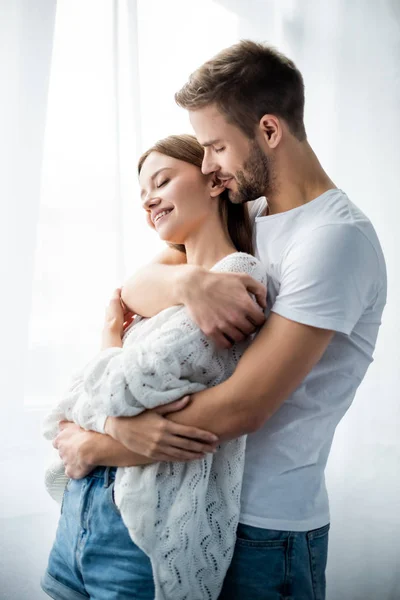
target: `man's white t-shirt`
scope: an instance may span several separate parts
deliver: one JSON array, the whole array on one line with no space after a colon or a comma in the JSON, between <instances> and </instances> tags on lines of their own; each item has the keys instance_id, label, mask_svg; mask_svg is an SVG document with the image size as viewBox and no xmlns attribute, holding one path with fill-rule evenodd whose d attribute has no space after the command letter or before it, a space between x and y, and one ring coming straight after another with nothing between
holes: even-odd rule
<instances>
[{"instance_id":1,"label":"man's white t-shirt","mask_svg":"<svg viewBox=\"0 0 400 600\"><path fill-rule=\"evenodd\" d=\"M242 493L240 522L257 527L281 530L304 531L318 528L330 522L329 507L324 472L336 426L350 406L356 391L371 362L386 297L386 268L381 246L371 222L340 189L332 189L304 205L282 213L265 216L266 200L261 197L248 206L254 225L256 256L265 264L268 280L268 304L266 315L271 311L295 322L335 331L334 337L320 360L303 382L261 429L248 436Z\"/></svg>"}]
</instances>

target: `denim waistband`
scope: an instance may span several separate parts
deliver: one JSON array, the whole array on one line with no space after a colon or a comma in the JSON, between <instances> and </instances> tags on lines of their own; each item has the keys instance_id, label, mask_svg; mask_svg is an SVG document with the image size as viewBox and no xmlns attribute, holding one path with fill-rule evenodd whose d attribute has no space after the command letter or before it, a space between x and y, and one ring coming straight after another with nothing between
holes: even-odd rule
<instances>
[{"instance_id":1,"label":"denim waistband","mask_svg":"<svg viewBox=\"0 0 400 600\"><path fill-rule=\"evenodd\" d=\"M86 477L89 478L95 478L104 479L106 483L107 488L109 483L115 480L116 470L117 472L117 467L112 467L98 466L90 472Z\"/></svg>"}]
</instances>

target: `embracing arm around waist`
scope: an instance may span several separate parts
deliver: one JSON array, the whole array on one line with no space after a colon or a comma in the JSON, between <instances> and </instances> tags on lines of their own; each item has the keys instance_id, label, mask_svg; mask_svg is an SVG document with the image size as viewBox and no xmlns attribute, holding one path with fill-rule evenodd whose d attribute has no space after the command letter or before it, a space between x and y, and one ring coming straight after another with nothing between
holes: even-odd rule
<instances>
[{"instance_id":1,"label":"embracing arm around waist","mask_svg":"<svg viewBox=\"0 0 400 600\"><path fill-rule=\"evenodd\" d=\"M282 264L280 290L267 321L253 343L242 356L234 373L224 383L193 395L191 403L180 412L168 415L167 419L176 424L195 426L209 431L217 435L222 442L257 430L271 417L302 382L321 358L336 332L349 336L366 309L374 305L383 275L374 247L359 230L349 225L341 227L335 225L319 227L291 248Z\"/></svg>"},{"instance_id":2,"label":"embracing arm around waist","mask_svg":"<svg viewBox=\"0 0 400 600\"><path fill-rule=\"evenodd\" d=\"M257 430L269 419L286 399L301 383L322 356L333 336L332 331L301 324L272 313L254 341L241 358L233 375L224 383L193 395L191 404L181 411L167 416L175 423L188 424L208 430L217 435L222 440L228 440Z\"/></svg>"},{"instance_id":3,"label":"embracing arm around waist","mask_svg":"<svg viewBox=\"0 0 400 600\"><path fill-rule=\"evenodd\" d=\"M232 376L223 383L192 395L190 404L178 412L169 414L166 418L176 424L195 427L208 431L218 436L220 443L256 431L264 424L299 385L322 356L333 335L332 331L301 324L272 313L257 337L241 358ZM122 420L117 418L110 418L108 433L114 438L124 443L137 431L135 418ZM133 462L131 466L144 463Z\"/></svg>"},{"instance_id":4,"label":"embracing arm around waist","mask_svg":"<svg viewBox=\"0 0 400 600\"><path fill-rule=\"evenodd\" d=\"M349 335L368 306L372 306L376 298L380 272L375 250L369 240L356 228L347 224L342 227L335 225L319 227L290 248L282 264L280 290L267 321L254 341L241 358L233 375L222 384L193 395L191 404L178 413L166 417L176 423L195 426L215 433L221 441L234 438L242 434L254 432L262 426L301 383L323 355L335 332Z\"/></svg>"},{"instance_id":5,"label":"embracing arm around waist","mask_svg":"<svg viewBox=\"0 0 400 600\"><path fill-rule=\"evenodd\" d=\"M340 226L336 224L317 228L291 246L282 262L280 289L267 321L253 343L243 355L233 375L221 386L196 394L193 403L182 411L168 417L175 422L192 424L210 430L222 439L259 429L302 382L323 355L335 332L350 335L367 306L373 305L377 294L377 284L380 280L380 267L374 247L358 228L346 223Z\"/></svg>"}]
</instances>

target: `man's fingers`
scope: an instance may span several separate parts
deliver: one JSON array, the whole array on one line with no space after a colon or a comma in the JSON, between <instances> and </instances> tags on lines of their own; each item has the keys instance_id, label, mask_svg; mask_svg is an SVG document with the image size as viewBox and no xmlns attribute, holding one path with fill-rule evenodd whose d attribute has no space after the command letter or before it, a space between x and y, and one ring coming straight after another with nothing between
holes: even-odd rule
<instances>
[{"instance_id":1,"label":"man's fingers","mask_svg":"<svg viewBox=\"0 0 400 600\"><path fill-rule=\"evenodd\" d=\"M193 453L209 453L214 451L218 442L211 442L203 443L179 436L169 435L165 440L168 445L177 449L182 450L189 451Z\"/></svg>"},{"instance_id":2,"label":"man's fingers","mask_svg":"<svg viewBox=\"0 0 400 600\"><path fill-rule=\"evenodd\" d=\"M172 461L170 460L187 461L204 458L204 453L196 453L179 449L171 446L163 446L160 450L164 455L168 457L167 460Z\"/></svg>"},{"instance_id":3,"label":"man's fingers","mask_svg":"<svg viewBox=\"0 0 400 600\"><path fill-rule=\"evenodd\" d=\"M244 332L240 331L237 326L235 326L227 324L223 328L223 332L224 336L228 338L228 341L235 342L239 342L245 339L246 335Z\"/></svg>"},{"instance_id":4,"label":"man's fingers","mask_svg":"<svg viewBox=\"0 0 400 600\"><path fill-rule=\"evenodd\" d=\"M265 287L263 291L257 292L254 294L256 298L257 303L261 306L264 311L267 307L267 302L266 297L267 299L267 292Z\"/></svg>"},{"instance_id":5,"label":"man's fingers","mask_svg":"<svg viewBox=\"0 0 400 600\"><path fill-rule=\"evenodd\" d=\"M175 436L178 436L192 440L209 443L213 443L217 442L219 438L211 432L206 431L195 427L178 424L172 421L168 421L168 433L169 433Z\"/></svg>"},{"instance_id":6,"label":"man's fingers","mask_svg":"<svg viewBox=\"0 0 400 600\"><path fill-rule=\"evenodd\" d=\"M265 309L267 305L266 300L267 292L267 288L262 284L256 280L251 277L252 276L244 275L243 282L249 292L255 295L258 303L263 308Z\"/></svg>"},{"instance_id":7,"label":"man's fingers","mask_svg":"<svg viewBox=\"0 0 400 600\"><path fill-rule=\"evenodd\" d=\"M169 448L167 451L161 452L154 456L152 460L167 462L188 462L193 460L200 459L204 458L204 454L197 454L189 453L182 451L177 450L179 449L173 448Z\"/></svg>"},{"instance_id":8,"label":"man's fingers","mask_svg":"<svg viewBox=\"0 0 400 600\"><path fill-rule=\"evenodd\" d=\"M251 304L249 304L246 313L247 311L247 319L251 322L257 327L259 327L264 324L264 323L266 319L263 310L259 307L253 302L251 300Z\"/></svg>"},{"instance_id":9,"label":"man's fingers","mask_svg":"<svg viewBox=\"0 0 400 600\"><path fill-rule=\"evenodd\" d=\"M232 347L232 343L224 336L222 332L218 331L217 331L209 335L209 336L214 342L218 348L223 349L228 349Z\"/></svg>"},{"instance_id":10,"label":"man's fingers","mask_svg":"<svg viewBox=\"0 0 400 600\"><path fill-rule=\"evenodd\" d=\"M188 395L181 398L166 405L157 407L156 412L160 415L164 415L181 410L186 406L187 406L190 401L190 396Z\"/></svg>"},{"instance_id":11,"label":"man's fingers","mask_svg":"<svg viewBox=\"0 0 400 600\"><path fill-rule=\"evenodd\" d=\"M253 333L255 333L254 332L256 328L252 321L248 318L242 317L240 320L235 323L236 327L243 333L244 337L244 338Z\"/></svg>"}]
</instances>

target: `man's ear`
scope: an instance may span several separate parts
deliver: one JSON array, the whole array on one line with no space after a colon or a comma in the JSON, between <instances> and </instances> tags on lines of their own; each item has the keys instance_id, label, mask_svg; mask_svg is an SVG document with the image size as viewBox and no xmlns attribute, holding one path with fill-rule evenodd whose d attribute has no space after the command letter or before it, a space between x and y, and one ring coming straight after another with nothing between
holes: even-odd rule
<instances>
[{"instance_id":1,"label":"man's ear","mask_svg":"<svg viewBox=\"0 0 400 600\"><path fill-rule=\"evenodd\" d=\"M209 185L210 187L210 196L214 198L219 196L225 189L225 188L215 174L211 174Z\"/></svg>"},{"instance_id":2,"label":"man's ear","mask_svg":"<svg viewBox=\"0 0 400 600\"><path fill-rule=\"evenodd\" d=\"M269 148L276 148L278 145L282 137L282 126L279 118L274 115L266 114L261 117L259 124L259 128L265 142Z\"/></svg>"}]
</instances>

